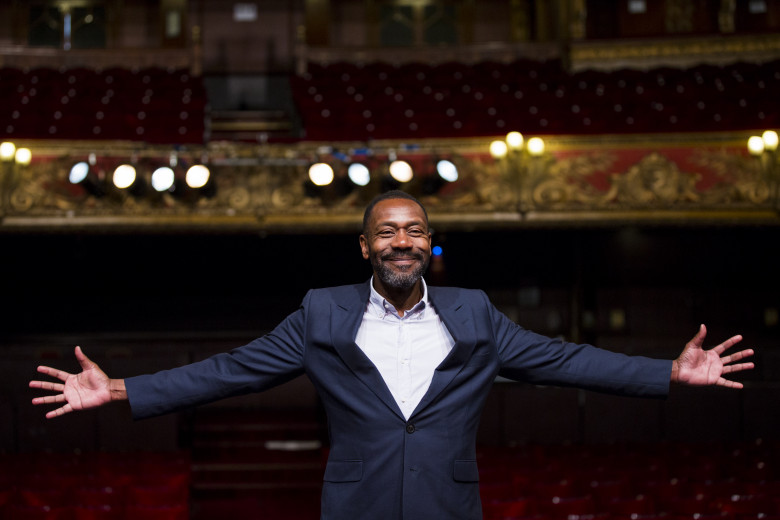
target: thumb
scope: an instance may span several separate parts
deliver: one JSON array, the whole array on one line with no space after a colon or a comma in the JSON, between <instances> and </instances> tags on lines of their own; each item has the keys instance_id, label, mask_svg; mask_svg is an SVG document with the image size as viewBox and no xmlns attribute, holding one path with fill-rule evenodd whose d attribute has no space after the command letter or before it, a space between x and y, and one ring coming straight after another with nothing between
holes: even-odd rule
<instances>
[{"instance_id":1,"label":"thumb","mask_svg":"<svg viewBox=\"0 0 780 520\"><path fill-rule=\"evenodd\" d=\"M81 367L85 371L93 368L94 364L83 352L80 346L76 346L74 352L75 352L75 356Z\"/></svg>"},{"instance_id":2,"label":"thumb","mask_svg":"<svg viewBox=\"0 0 780 520\"><path fill-rule=\"evenodd\" d=\"M691 341L690 344L695 347L699 348L703 348L704 341L706 337L707 331L705 324L701 324L699 330Z\"/></svg>"}]
</instances>

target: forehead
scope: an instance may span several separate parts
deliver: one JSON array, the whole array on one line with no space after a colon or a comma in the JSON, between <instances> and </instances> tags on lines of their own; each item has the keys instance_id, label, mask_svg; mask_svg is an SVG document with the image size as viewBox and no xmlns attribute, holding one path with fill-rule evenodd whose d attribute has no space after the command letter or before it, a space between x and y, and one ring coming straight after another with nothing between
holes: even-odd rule
<instances>
[{"instance_id":1,"label":"forehead","mask_svg":"<svg viewBox=\"0 0 780 520\"><path fill-rule=\"evenodd\" d=\"M369 221L369 227L388 224L405 225L415 223L427 225L426 217L421 207L414 201L407 199L387 199L376 204L372 210Z\"/></svg>"}]
</instances>

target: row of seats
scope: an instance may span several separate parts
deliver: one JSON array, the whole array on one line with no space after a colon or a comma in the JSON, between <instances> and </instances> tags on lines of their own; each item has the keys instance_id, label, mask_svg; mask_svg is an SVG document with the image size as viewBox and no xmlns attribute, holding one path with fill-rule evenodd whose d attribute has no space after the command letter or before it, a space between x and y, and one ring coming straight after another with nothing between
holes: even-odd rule
<instances>
[{"instance_id":1,"label":"row of seats","mask_svg":"<svg viewBox=\"0 0 780 520\"><path fill-rule=\"evenodd\" d=\"M483 449L480 455L481 491L485 520L578 519L690 519L719 518L723 520L780 519L780 457L776 442L688 445L666 444L586 447L582 446L539 446L510 449L505 448Z\"/></svg>"},{"instance_id":2,"label":"row of seats","mask_svg":"<svg viewBox=\"0 0 780 520\"><path fill-rule=\"evenodd\" d=\"M143 519L160 520L185 520L189 518L190 461L188 456L180 454L154 453L66 455L41 453L0 457L0 520L48 519L63 520Z\"/></svg>"},{"instance_id":3,"label":"row of seats","mask_svg":"<svg viewBox=\"0 0 780 520\"><path fill-rule=\"evenodd\" d=\"M63 69L41 68L26 70L3 66L0 70L0 97L3 101L0 111L0 134L6 139L117 139L158 143L202 143L204 138L207 98L202 79L184 70L169 70L154 67L136 70L113 68L98 71L85 68Z\"/></svg>"},{"instance_id":4,"label":"row of seats","mask_svg":"<svg viewBox=\"0 0 780 520\"><path fill-rule=\"evenodd\" d=\"M664 67L646 71L627 69L608 72L592 70L568 73L558 61L539 62L518 60L510 63L486 62L470 65L455 63L432 65L417 63L394 66L386 63L311 65L307 73L292 79L293 94L301 115L308 140L345 139L493 136L516 130L534 134L566 133L570 134L723 131L774 127L780 124L774 94L780 86L780 61L761 64L738 63L721 67L706 65L685 69Z\"/></svg>"},{"instance_id":5,"label":"row of seats","mask_svg":"<svg viewBox=\"0 0 780 520\"><path fill-rule=\"evenodd\" d=\"M586 446L576 445L536 445L516 447L481 447L478 451L481 493L485 520L641 520L645 519L690 520L780 520L780 450L776 441L749 443L703 443L698 445L669 443ZM188 518L188 514L214 512L205 505L190 505L191 460L187 454L103 454L59 455L42 453L0 457L0 519L48 519L79 520L112 518L176 520ZM318 507L317 491L302 484L300 491L290 488L288 494L275 489L272 495L218 504L224 511L261 508L266 512L279 512L278 518L304 518ZM291 500L309 505L292 507Z\"/></svg>"}]
</instances>

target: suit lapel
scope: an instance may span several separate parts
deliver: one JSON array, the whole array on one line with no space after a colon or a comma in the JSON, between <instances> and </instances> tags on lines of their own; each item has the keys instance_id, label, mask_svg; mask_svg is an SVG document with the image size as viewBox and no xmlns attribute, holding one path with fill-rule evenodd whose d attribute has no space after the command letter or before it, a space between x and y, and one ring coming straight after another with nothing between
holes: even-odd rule
<instances>
[{"instance_id":1,"label":"suit lapel","mask_svg":"<svg viewBox=\"0 0 780 520\"><path fill-rule=\"evenodd\" d=\"M331 332L332 344L343 361L355 375L359 379L383 402L394 412L403 419L403 415L397 405L392 395L377 368L357 345L355 341L369 295L368 282L366 284L359 286L358 297L332 304L331 315Z\"/></svg>"},{"instance_id":2,"label":"suit lapel","mask_svg":"<svg viewBox=\"0 0 780 520\"><path fill-rule=\"evenodd\" d=\"M435 298L440 294L436 289L429 286L429 298L434 305L440 317L455 341L453 348L450 352L435 370L431 383L425 395L413 413L414 415L434 401L437 397L450 383L463 367L470 357L476 343L474 332L473 318L470 307L461 301L448 301L444 298Z\"/></svg>"}]
</instances>

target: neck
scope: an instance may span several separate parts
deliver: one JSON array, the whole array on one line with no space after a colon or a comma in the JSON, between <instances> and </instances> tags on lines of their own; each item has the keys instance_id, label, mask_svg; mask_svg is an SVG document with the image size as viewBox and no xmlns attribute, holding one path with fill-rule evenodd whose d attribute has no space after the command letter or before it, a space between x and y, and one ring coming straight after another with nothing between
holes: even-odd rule
<instances>
[{"instance_id":1,"label":"neck","mask_svg":"<svg viewBox=\"0 0 780 520\"><path fill-rule=\"evenodd\" d=\"M407 289L402 289L386 286L380 281L378 277L374 276L373 286L376 291L391 304L392 304L400 316L402 316L422 299L422 281L418 280L413 286Z\"/></svg>"}]
</instances>

